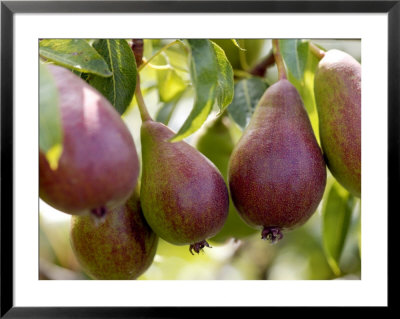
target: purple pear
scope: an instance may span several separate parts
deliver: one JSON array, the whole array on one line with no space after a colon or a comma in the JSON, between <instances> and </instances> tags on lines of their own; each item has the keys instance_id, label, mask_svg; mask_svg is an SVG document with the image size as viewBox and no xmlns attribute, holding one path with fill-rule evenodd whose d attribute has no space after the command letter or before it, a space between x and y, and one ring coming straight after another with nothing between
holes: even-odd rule
<instances>
[{"instance_id":1,"label":"purple pear","mask_svg":"<svg viewBox=\"0 0 400 319\"><path fill-rule=\"evenodd\" d=\"M52 169L43 153L39 152L39 193L41 198L53 207L66 213L82 215L91 212L101 217L107 210L122 205L132 193L136 185L139 172L139 162L132 135L118 113L108 101L96 90L80 78L67 69L49 64L48 68L54 78L58 91L63 137L63 150L56 169Z\"/></svg>"},{"instance_id":2,"label":"purple pear","mask_svg":"<svg viewBox=\"0 0 400 319\"><path fill-rule=\"evenodd\" d=\"M249 124L232 153L229 164L229 183L232 199L241 216L250 226L262 228L262 238L269 239L274 242L282 238L284 230L291 230L305 223L315 211L322 198L326 183L326 168L323 156L313 132L312 127L300 96L295 87L288 81L283 79L268 88L260 100Z\"/></svg>"},{"instance_id":3,"label":"purple pear","mask_svg":"<svg viewBox=\"0 0 400 319\"><path fill-rule=\"evenodd\" d=\"M142 123L141 133L142 159L143 166L141 196L143 213L150 226L161 238L175 245L190 245L190 250L198 253L205 246L209 247L207 239L217 234L224 224L228 215L229 199L227 187L221 174L212 162L192 146L183 141L177 142L168 141L176 134L166 126L158 122L147 120Z\"/></svg>"}]
</instances>

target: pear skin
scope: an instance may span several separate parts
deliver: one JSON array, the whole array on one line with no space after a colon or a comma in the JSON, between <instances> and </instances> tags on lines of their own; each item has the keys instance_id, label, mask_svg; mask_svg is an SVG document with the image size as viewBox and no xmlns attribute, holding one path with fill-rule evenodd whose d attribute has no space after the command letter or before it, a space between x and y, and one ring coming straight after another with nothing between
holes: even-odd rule
<instances>
[{"instance_id":1,"label":"pear skin","mask_svg":"<svg viewBox=\"0 0 400 319\"><path fill-rule=\"evenodd\" d=\"M128 201L123 205L110 211L104 216L104 220L100 222L91 216L73 216L71 219L71 229L70 238L72 247L75 255L80 264L87 274L94 279L105 280L131 280L135 279L146 271L153 261L157 248L158 238L146 222L141 211L139 199L139 193L137 190Z\"/></svg>"},{"instance_id":2,"label":"pear skin","mask_svg":"<svg viewBox=\"0 0 400 319\"><path fill-rule=\"evenodd\" d=\"M270 239L273 243L283 237L283 230L293 229L305 223L315 211L322 198L326 183L326 169L323 156L315 137L306 111L299 94L295 88L289 81L282 79L269 87L259 101L251 120L242 137L234 149L229 164L229 183L232 199L241 216L250 226L262 228L262 238Z\"/></svg>"},{"instance_id":3,"label":"pear skin","mask_svg":"<svg viewBox=\"0 0 400 319\"><path fill-rule=\"evenodd\" d=\"M158 122L148 120L142 123L141 133L142 159L143 166L142 177L141 199L144 216L151 227L161 238L175 245L190 245L190 251L198 252L205 246L209 246L206 240L216 234L223 226L228 214L229 199L228 191L222 176L213 163L192 146L183 141L173 143L168 141L176 134L166 126Z\"/></svg>"},{"instance_id":4,"label":"pear skin","mask_svg":"<svg viewBox=\"0 0 400 319\"><path fill-rule=\"evenodd\" d=\"M139 173L139 162L134 142L130 132L118 113L102 95L83 80L65 68L49 64L49 70L53 76L58 90L63 138L63 149L57 168L53 170L42 152L39 153L39 193L41 198L50 205L59 210L71 214L83 215L89 212L102 216L109 209L121 206L131 195L135 187Z\"/></svg>"},{"instance_id":5,"label":"pear skin","mask_svg":"<svg viewBox=\"0 0 400 319\"><path fill-rule=\"evenodd\" d=\"M339 183L355 196L361 197L361 67L360 63L348 54L338 50L329 50L319 63L314 80L314 90L319 119L320 137L322 147L328 168Z\"/></svg>"}]
</instances>

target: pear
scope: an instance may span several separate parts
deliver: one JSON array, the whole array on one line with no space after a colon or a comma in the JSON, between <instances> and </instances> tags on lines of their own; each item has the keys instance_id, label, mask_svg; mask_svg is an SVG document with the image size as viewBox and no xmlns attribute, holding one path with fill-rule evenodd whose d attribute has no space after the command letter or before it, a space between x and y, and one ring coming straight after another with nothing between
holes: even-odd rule
<instances>
[{"instance_id":1,"label":"pear","mask_svg":"<svg viewBox=\"0 0 400 319\"><path fill-rule=\"evenodd\" d=\"M339 183L355 196L361 197L361 67L360 63L348 54L339 50L329 50L320 61L317 68L314 80L314 90L319 119L320 135L321 144L328 168Z\"/></svg>"},{"instance_id":2,"label":"pear","mask_svg":"<svg viewBox=\"0 0 400 319\"><path fill-rule=\"evenodd\" d=\"M71 243L75 256L85 272L94 279L105 280L131 280L135 279L146 271L153 261L157 248L158 238L146 222L142 214L140 204L138 187L126 203L119 207L111 210L104 216L104 220L100 223L91 216L72 216L70 236Z\"/></svg>"},{"instance_id":3,"label":"pear","mask_svg":"<svg viewBox=\"0 0 400 319\"><path fill-rule=\"evenodd\" d=\"M235 145L242 134L239 128L235 126L226 113L211 121L198 136L194 144L197 149L215 164L221 173L227 185L228 165L230 157ZM223 243L232 238L237 239L241 239L246 237L255 233L255 229L250 227L241 219L230 198L228 217L222 229L213 237L210 240L215 243Z\"/></svg>"},{"instance_id":4,"label":"pear","mask_svg":"<svg viewBox=\"0 0 400 319\"><path fill-rule=\"evenodd\" d=\"M229 164L229 185L232 199L241 216L250 226L262 228L262 238L275 242L283 237L283 231L293 229L305 223L315 211L322 198L326 183L326 169L323 156L315 137L307 114L299 94L294 86L285 79L281 79L267 89L257 105L254 113L248 126L233 151Z\"/></svg>"},{"instance_id":5,"label":"pear","mask_svg":"<svg viewBox=\"0 0 400 319\"><path fill-rule=\"evenodd\" d=\"M205 246L209 247L207 239L217 234L224 224L228 214L229 199L228 191L223 178L215 165L197 150L184 141L174 142L168 141L176 134L162 123L147 119L142 124L141 130L142 162L143 167L142 174L141 202L144 215L151 228L163 239L175 245L190 245L189 249L199 253Z\"/></svg>"},{"instance_id":6,"label":"pear","mask_svg":"<svg viewBox=\"0 0 400 319\"><path fill-rule=\"evenodd\" d=\"M122 205L132 193L136 185L139 172L139 162L134 142L130 132L118 113L108 101L96 90L80 78L67 69L53 65L49 65L49 70L53 76L58 90L59 103L63 136L63 150L56 169L52 169L43 153L39 151L39 193L41 198L50 205L59 210L70 214L83 215L91 212L96 215L102 216L108 210Z\"/></svg>"}]
</instances>

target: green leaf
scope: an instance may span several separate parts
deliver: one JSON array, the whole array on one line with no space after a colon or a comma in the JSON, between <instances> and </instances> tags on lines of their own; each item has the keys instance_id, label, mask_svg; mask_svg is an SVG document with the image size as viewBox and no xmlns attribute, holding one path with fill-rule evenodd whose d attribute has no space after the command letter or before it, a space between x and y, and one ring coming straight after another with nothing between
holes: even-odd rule
<instances>
[{"instance_id":1,"label":"green leaf","mask_svg":"<svg viewBox=\"0 0 400 319\"><path fill-rule=\"evenodd\" d=\"M182 41L178 40L178 45L172 46L168 48L169 49L162 52L167 56L169 63L182 78L184 81L188 82L190 79L189 61L188 60L189 55L189 51L186 45Z\"/></svg>"},{"instance_id":2,"label":"green leaf","mask_svg":"<svg viewBox=\"0 0 400 319\"><path fill-rule=\"evenodd\" d=\"M340 274L339 263L342 251L345 243L349 228L352 213L355 202L355 198L346 191L337 181L331 184L324 203L322 212L323 224L322 230L323 234L323 245L327 260L333 271L338 277Z\"/></svg>"},{"instance_id":3,"label":"green leaf","mask_svg":"<svg viewBox=\"0 0 400 319\"><path fill-rule=\"evenodd\" d=\"M234 91L234 95L232 103L228 106L228 111L233 120L243 129L246 128L254 112L255 108L261 97L264 93L268 87L268 86L263 80L258 77L253 77L255 78L243 79L236 83Z\"/></svg>"},{"instance_id":4,"label":"green leaf","mask_svg":"<svg viewBox=\"0 0 400 319\"><path fill-rule=\"evenodd\" d=\"M218 74L217 93L216 91L217 98L217 102L220 109L220 113L222 113L228 105L232 102L234 93L234 76L232 66L227 58L223 49L213 42L212 42L217 60L218 68Z\"/></svg>"},{"instance_id":5,"label":"green leaf","mask_svg":"<svg viewBox=\"0 0 400 319\"><path fill-rule=\"evenodd\" d=\"M39 105L39 147L45 154L49 162L51 168L55 169L62 151L62 130L58 91L55 81L52 75L45 64L40 63L40 76Z\"/></svg>"},{"instance_id":6,"label":"green leaf","mask_svg":"<svg viewBox=\"0 0 400 319\"><path fill-rule=\"evenodd\" d=\"M168 102L174 100L176 96L186 89L186 84L182 78L178 74L174 68L170 65L168 57L166 54L159 54L154 60L153 64L161 67L160 69L156 69L156 73L158 85L159 97L162 102Z\"/></svg>"},{"instance_id":7,"label":"green leaf","mask_svg":"<svg viewBox=\"0 0 400 319\"><path fill-rule=\"evenodd\" d=\"M132 100L135 91L137 78L137 69L134 55L126 40L120 39L103 39L95 42L93 46L106 61L113 73L111 77L107 78L96 76L89 77L88 81L92 86L98 90L107 98L120 114L123 114L130 104Z\"/></svg>"},{"instance_id":8,"label":"green leaf","mask_svg":"<svg viewBox=\"0 0 400 319\"><path fill-rule=\"evenodd\" d=\"M297 39L286 39L284 40L279 40L280 47L281 53L287 68L291 73L297 80L302 80L305 69L307 63L308 55L309 51L308 42L303 40Z\"/></svg>"},{"instance_id":9,"label":"green leaf","mask_svg":"<svg viewBox=\"0 0 400 319\"><path fill-rule=\"evenodd\" d=\"M301 97L305 107L308 113L310 120L312 126L317 140L319 143L319 128L318 115L316 111L316 105L314 93L314 81L315 71L317 66L320 60L312 54L308 54L307 62L304 71L303 76L300 80L296 79L292 73L288 69L288 80L295 86L299 93Z\"/></svg>"},{"instance_id":10,"label":"green leaf","mask_svg":"<svg viewBox=\"0 0 400 319\"><path fill-rule=\"evenodd\" d=\"M164 123L162 124L168 125L169 122L176 105L177 104L176 101L171 101L169 102L165 102L158 111L155 118L156 121L159 122Z\"/></svg>"},{"instance_id":11,"label":"green leaf","mask_svg":"<svg viewBox=\"0 0 400 319\"><path fill-rule=\"evenodd\" d=\"M241 50L242 51L246 51L246 49L241 47L237 40L235 39L231 39L231 40L235 46Z\"/></svg>"},{"instance_id":12,"label":"green leaf","mask_svg":"<svg viewBox=\"0 0 400 319\"><path fill-rule=\"evenodd\" d=\"M40 42L39 52L41 56L55 63L79 72L90 73L98 75L98 76L107 77L111 76L112 74L106 62L101 55L83 39L45 39Z\"/></svg>"},{"instance_id":13,"label":"green leaf","mask_svg":"<svg viewBox=\"0 0 400 319\"><path fill-rule=\"evenodd\" d=\"M190 69L192 81L195 91L195 100L193 108L190 114L176 135L170 141L179 141L190 135L200 128L207 118L212 109L217 92L218 72L218 66L217 59L215 54L214 47L210 41L205 39L189 39L188 43L191 49L191 58Z\"/></svg>"},{"instance_id":14,"label":"green leaf","mask_svg":"<svg viewBox=\"0 0 400 319\"><path fill-rule=\"evenodd\" d=\"M171 118L172 114L175 109L175 108L183 94L181 92L174 100L164 103L158 111L155 118L156 121L168 125L169 122Z\"/></svg>"},{"instance_id":15,"label":"green leaf","mask_svg":"<svg viewBox=\"0 0 400 319\"><path fill-rule=\"evenodd\" d=\"M357 214L357 223L356 225L357 241L359 253L360 259L361 257L361 200L359 199L357 199L354 209L354 213Z\"/></svg>"}]
</instances>

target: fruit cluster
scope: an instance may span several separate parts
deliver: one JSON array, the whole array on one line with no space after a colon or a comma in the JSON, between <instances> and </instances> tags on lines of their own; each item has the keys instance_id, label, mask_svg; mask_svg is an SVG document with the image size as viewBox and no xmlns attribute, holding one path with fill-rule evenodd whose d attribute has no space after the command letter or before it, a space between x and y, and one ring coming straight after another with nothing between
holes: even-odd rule
<instances>
[{"instance_id":1,"label":"fruit cluster","mask_svg":"<svg viewBox=\"0 0 400 319\"><path fill-rule=\"evenodd\" d=\"M140 89L135 91L142 117L141 137L142 155L142 171L140 184L138 180L140 170L139 161L131 134L119 115L107 99L83 80L65 68L48 64L58 89L63 133L63 151L56 169L51 168L43 152L39 154L40 198L57 209L72 215L71 230L71 242L75 255L86 272L95 279L136 279L151 265L156 252L159 237L175 245L188 245L191 254L209 246L208 239L221 243L229 238L243 238L259 230L262 238L275 242L282 238L284 232L304 224L315 211L323 196L327 179L326 164L337 180L354 196L361 197L361 65L345 52L331 50L322 54L316 73L314 87L320 125L321 150L315 136L301 98L295 87L281 73L279 80L265 91L257 106L249 124L240 137L236 134L228 116L224 113L210 124L196 142L196 148L183 141L169 142L175 133L165 125L153 120L146 111Z\"/></svg>"}]
</instances>

